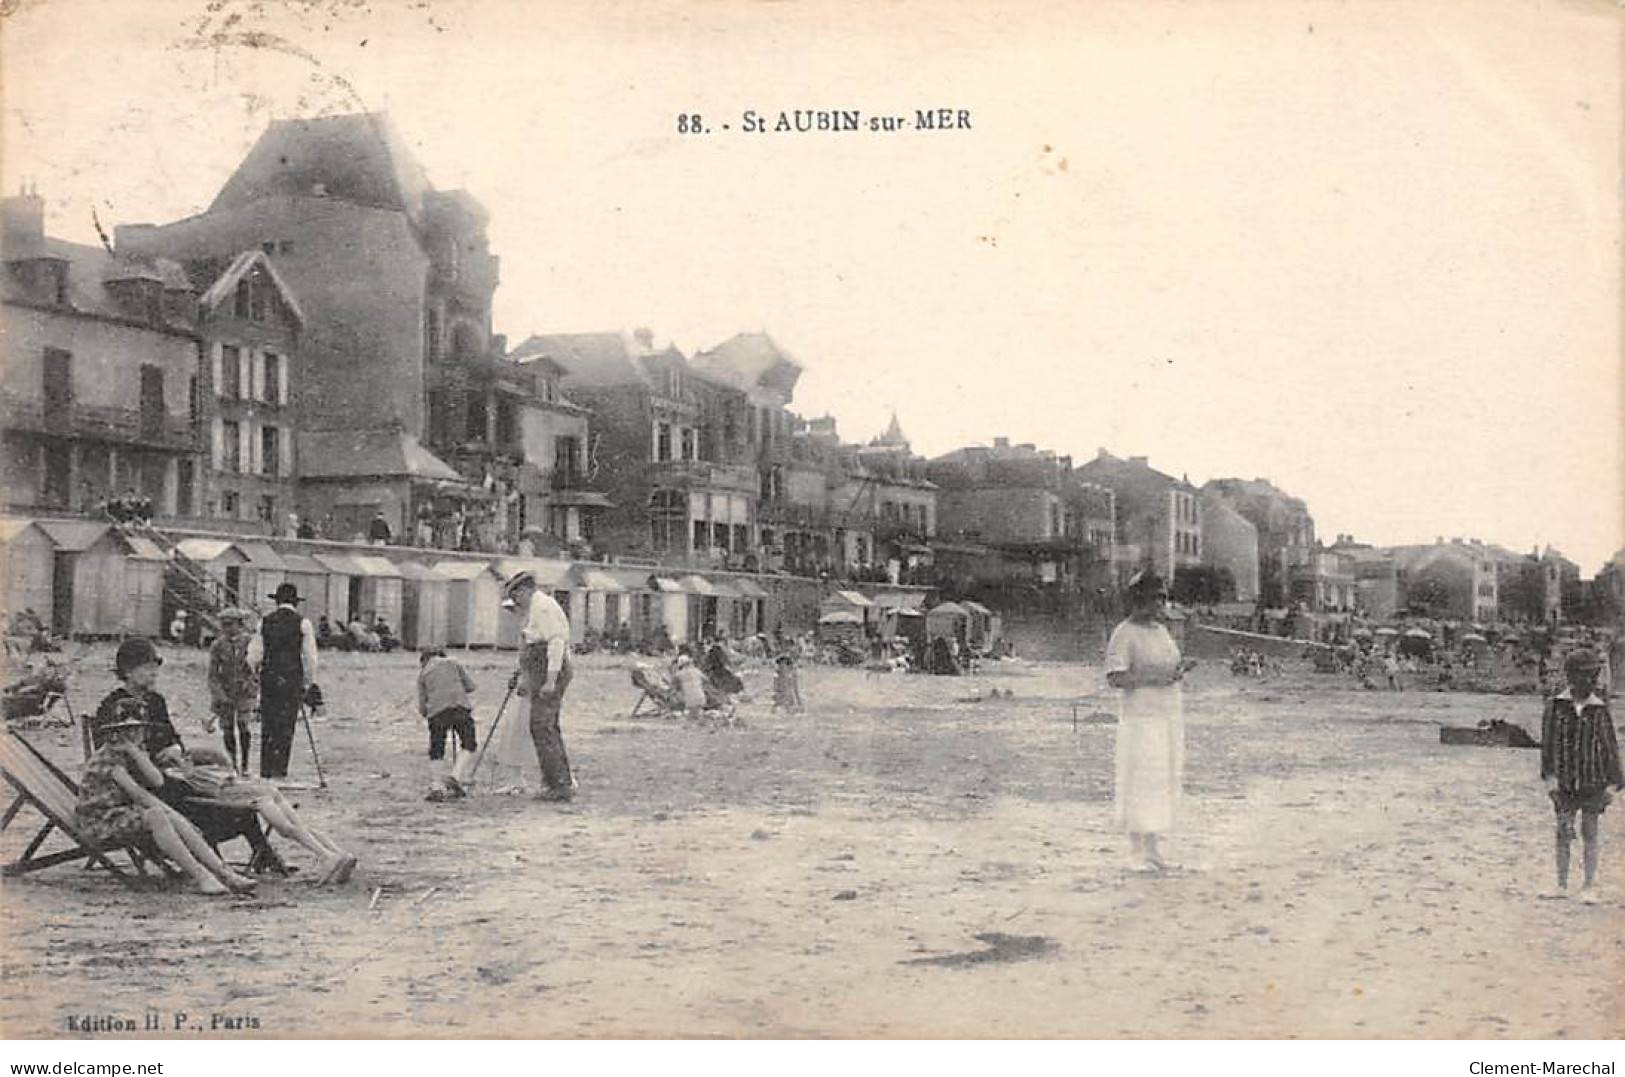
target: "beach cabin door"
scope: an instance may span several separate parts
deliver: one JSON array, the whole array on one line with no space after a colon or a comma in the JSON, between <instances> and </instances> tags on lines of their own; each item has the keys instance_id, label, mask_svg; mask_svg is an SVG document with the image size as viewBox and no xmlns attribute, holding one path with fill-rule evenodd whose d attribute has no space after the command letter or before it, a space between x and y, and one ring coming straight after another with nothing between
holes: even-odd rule
<instances>
[{"instance_id":1,"label":"beach cabin door","mask_svg":"<svg viewBox=\"0 0 1625 1077\"><path fill-rule=\"evenodd\" d=\"M73 632L74 597L73 579L75 566L73 554L57 552L53 556L52 593L52 634L60 638L70 637Z\"/></svg>"}]
</instances>

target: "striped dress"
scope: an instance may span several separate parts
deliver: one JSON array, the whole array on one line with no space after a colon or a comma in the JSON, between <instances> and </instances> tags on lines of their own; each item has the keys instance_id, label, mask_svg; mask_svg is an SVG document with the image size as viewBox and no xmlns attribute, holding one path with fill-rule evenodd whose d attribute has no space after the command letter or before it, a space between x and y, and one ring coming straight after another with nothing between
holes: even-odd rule
<instances>
[{"instance_id":1,"label":"striped dress","mask_svg":"<svg viewBox=\"0 0 1625 1077\"><path fill-rule=\"evenodd\" d=\"M1593 694L1577 705L1567 690L1550 699L1543 716L1541 778L1556 778L1557 789L1564 793L1590 793L1611 786L1625 788L1616 729L1610 710L1602 699Z\"/></svg>"}]
</instances>

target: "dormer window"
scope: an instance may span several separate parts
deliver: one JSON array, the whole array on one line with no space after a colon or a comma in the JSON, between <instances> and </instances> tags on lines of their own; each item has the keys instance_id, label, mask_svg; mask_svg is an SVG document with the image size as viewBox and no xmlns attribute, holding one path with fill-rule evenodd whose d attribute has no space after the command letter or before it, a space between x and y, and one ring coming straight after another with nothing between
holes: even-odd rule
<instances>
[{"instance_id":1,"label":"dormer window","mask_svg":"<svg viewBox=\"0 0 1625 1077\"><path fill-rule=\"evenodd\" d=\"M669 396L673 399L680 399L682 391L682 382L680 370L674 366L668 369L667 386Z\"/></svg>"}]
</instances>

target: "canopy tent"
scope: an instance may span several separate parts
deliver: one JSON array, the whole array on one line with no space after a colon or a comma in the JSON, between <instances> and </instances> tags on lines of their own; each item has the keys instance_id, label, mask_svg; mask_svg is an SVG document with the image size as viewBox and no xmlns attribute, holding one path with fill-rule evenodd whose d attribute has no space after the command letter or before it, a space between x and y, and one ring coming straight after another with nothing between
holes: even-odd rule
<instances>
[{"instance_id":1,"label":"canopy tent","mask_svg":"<svg viewBox=\"0 0 1625 1077\"><path fill-rule=\"evenodd\" d=\"M433 564L433 570L448 581L447 618L447 644L451 646L472 647L492 647L496 644L501 613L500 607L503 578L493 563L486 561L443 560Z\"/></svg>"},{"instance_id":2,"label":"canopy tent","mask_svg":"<svg viewBox=\"0 0 1625 1077\"><path fill-rule=\"evenodd\" d=\"M423 650L445 647L447 640L447 617L450 581L431 567L407 560L398 565L402 583L402 599L399 632L404 647Z\"/></svg>"},{"instance_id":3,"label":"canopy tent","mask_svg":"<svg viewBox=\"0 0 1625 1077\"><path fill-rule=\"evenodd\" d=\"M962 644L966 644L969 629L970 613L961 605L954 602L944 602L930 609L926 615L927 635L934 638L954 636L958 638Z\"/></svg>"}]
</instances>

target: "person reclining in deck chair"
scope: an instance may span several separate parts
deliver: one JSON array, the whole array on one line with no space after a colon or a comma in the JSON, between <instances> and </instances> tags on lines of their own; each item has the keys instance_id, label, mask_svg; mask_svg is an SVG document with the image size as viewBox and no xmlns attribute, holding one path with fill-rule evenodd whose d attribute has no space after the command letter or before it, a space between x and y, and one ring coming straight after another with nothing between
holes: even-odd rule
<instances>
[{"instance_id":1,"label":"person reclining in deck chair","mask_svg":"<svg viewBox=\"0 0 1625 1077\"><path fill-rule=\"evenodd\" d=\"M130 705L101 725L103 742L85 766L75 811L75 825L82 835L106 849L136 844L161 853L189 876L202 894L213 895L251 891L256 882L231 870L215 854L202 834L187 820L159 798L153 790L163 786L164 778L141 747L147 724L139 709Z\"/></svg>"},{"instance_id":2,"label":"person reclining in deck chair","mask_svg":"<svg viewBox=\"0 0 1625 1077\"><path fill-rule=\"evenodd\" d=\"M254 809L272 830L307 849L323 863L322 882L347 882L358 860L302 821L280 791L268 782L237 775L229 760L212 749L187 750L170 722L166 700L155 688L162 659L149 639L133 636L120 644L115 659L115 674L124 683L107 696L98 710L92 731L95 742L101 746L117 723L129 718L138 718L144 728L139 752L160 779L151 791L183 818L186 800L197 797Z\"/></svg>"}]
</instances>

